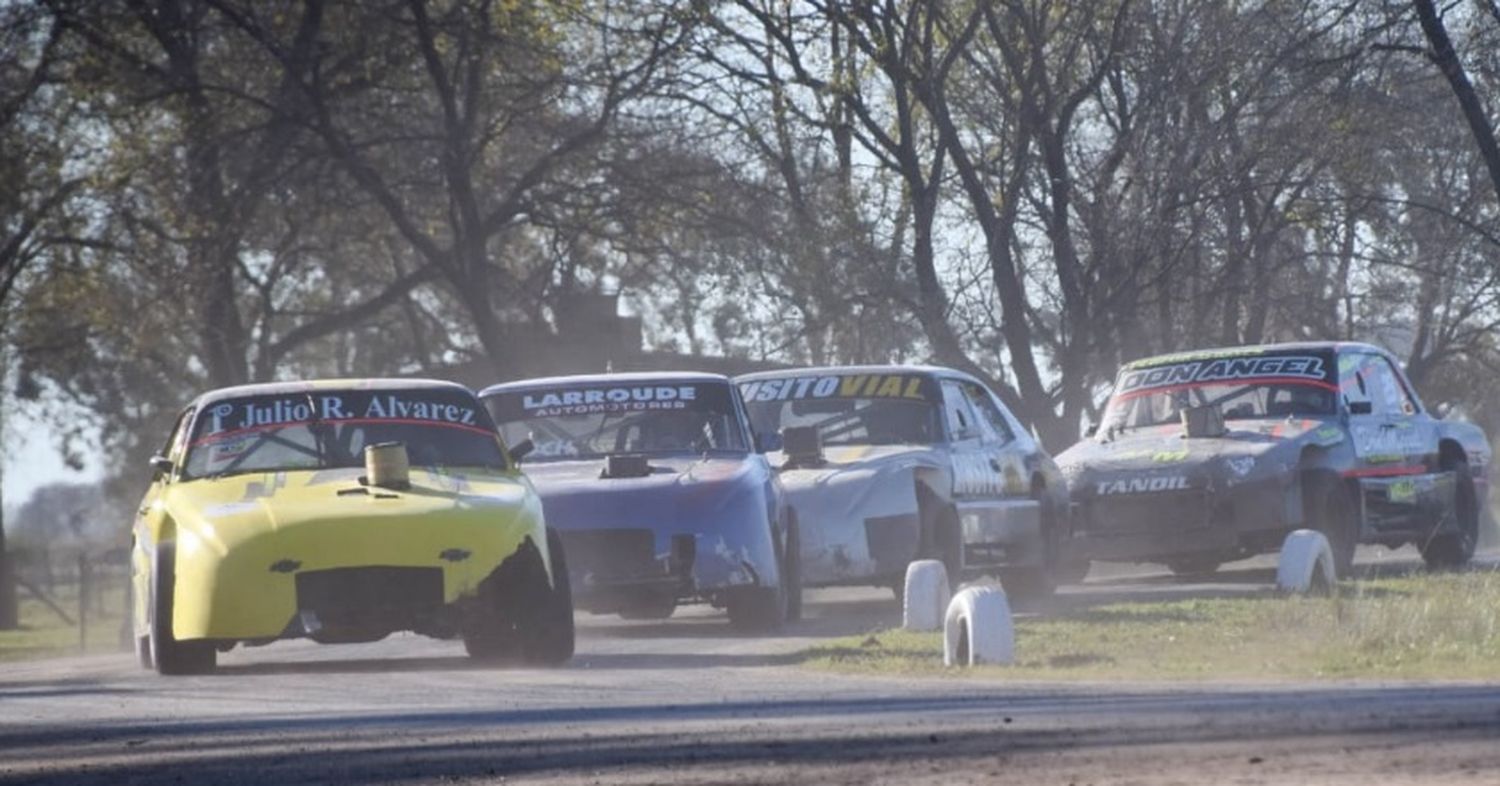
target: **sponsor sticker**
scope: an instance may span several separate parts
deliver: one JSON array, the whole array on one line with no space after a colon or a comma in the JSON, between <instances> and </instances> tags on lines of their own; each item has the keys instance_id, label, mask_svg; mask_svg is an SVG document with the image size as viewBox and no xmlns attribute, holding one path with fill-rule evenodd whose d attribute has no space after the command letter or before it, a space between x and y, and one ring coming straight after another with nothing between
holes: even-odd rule
<instances>
[{"instance_id":1,"label":"sponsor sticker","mask_svg":"<svg viewBox=\"0 0 1500 786\"><path fill-rule=\"evenodd\" d=\"M484 401L497 422L504 424L546 418L656 411L692 411L716 414L731 414L733 410L730 386L724 382L683 382L666 380L625 383L598 382L506 391L490 394Z\"/></svg>"},{"instance_id":2,"label":"sponsor sticker","mask_svg":"<svg viewBox=\"0 0 1500 786\"><path fill-rule=\"evenodd\" d=\"M1189 486L1187 477L1179 475L1171 476L1137 477L1096 482L1096 493L1100 496L1187 490Z\"/></svg>"},{"instance_id":3,"label":"sponsor sticker","mask_svg":"<svg viewBox=\"0 0 1500 786\"><path fill-rule=\"evenodd\" d=\"M747 402L760 402L814 399L845 398L893 398L917 400L927 400L934 397L926 377L913 374L848 374L839 375L802 376L751 381L740 384L741 393Z\"/></svg>"},{"instance_id":4,"label":"sponsor sticker","mask_svg":"<svg viewBox=\"0 0 1500 786\"><path fill-rule=\"evenodd\" d=\"M331 422L374 421L425 422L484 430L477 417L477 407L459 397L437 395L421 391L380 392L358 391L341 391L254 397L220 402L208 408L200 416L197 442L217 441L215 460L229 459L246 448L240 433L267 428L318 421Z\"/></svg>"},{"instance_id":5,"label":"sponsor sticker","mask_svg":"<svg viewBox=\"0 0 1500 786\"><path fill-rule=\"evenodd\" d=\"M1327 373L1323 357L1315 355L1275 355L1271 356L1204 359L1138 369L1128 369L1121 375L1116 393L1127 393L1165 387L1260 378L1303 379L1326 383Z\"/></svg>"}]
</instances>

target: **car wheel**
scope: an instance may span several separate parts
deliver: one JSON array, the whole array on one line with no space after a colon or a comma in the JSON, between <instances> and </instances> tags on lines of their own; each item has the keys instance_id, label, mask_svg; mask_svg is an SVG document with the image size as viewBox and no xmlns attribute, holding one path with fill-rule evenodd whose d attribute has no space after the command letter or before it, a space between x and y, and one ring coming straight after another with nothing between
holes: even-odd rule
<instances>
[{"instance_id":1,"label":"car wheel","mask_svg":"<svg viewBox=\"0 0 1500 786\"><path fill-rule=\"evenodd\" d=\"M794 622L802 619L803 605L803 590L800 545L800 526L795 512L789 512L783 549L782 569L785 579L786 604L785 619Z\"/></svg>"},{"instance_id":2,"label":"car wheel","mask_svg":"<svg viewBox=\"0 0 1500 786\"><path fill-rule=\"evenodd\" d=\"M159 674L171 676L211 673L216 665L216 650L210 641L177 641L172 628L172 619L175 589L175 549L171 543L158 544L153 562L148 605L149 620L146 653L152 665Z\"/></svg>"},{"instance_id":3,"label":"car wheel","mask_svg":"<svg viewBox=\"0 0 1500 786\"><path fill-rule=\"evenodd\" d=\"M1335 564L1336 574L1341 578L1350 576L1355 549L1359 539L1359 524L1357 507L1350 491L1338 478L1327 475L1314 475L1304 488L1304 505L1308 499L1312 501L1308 516L1310 527L1323 533L1329 542Z\"/></svg>"},{"instance_id":4,"label":"car wheel","mask_svg":"<svg viewBox=\"0 0 1500 786\"><path fill-rule=\"evenodd\" d=\"M779 630L789 618L791 597L794 593L800 596L800 579L793 588L793 579L786 558L789 551L790 537L785 537L777 555L778 583L773 587L741 587L730 590L725 599L725 605L730 625L737 630L749 633L767 633ZM792 535L789 528L786 535Z\"/></svg>"},{"instance_id":5,"label":"car wheel","mask_svg":"<svg viewBox=\"0 0 1500 786\"><path fill-rule=\"evenodd\" d=\"M1210 555L1191 555L1170 559L1165 562L1167 568L1174 574L1178 576L1189 577L1205 576L1215 573L1224 562L1217 557Z\"/></svg>"},{"instance_id":6,"label":"car wheel","mask_svg":"<svg viewBox=\"0 0 1500 786\"><path fill-rule=\"evenodd\" d=\"M622 604L616 613L624 620L657 620L668 619L674 614L677 604L675 593L668 591L649 591L636 593Z\"/></svg>"},{"instance_id":7,"label":"car wheel","mask_svg":"<svg viewBox=\"0 0 1500 786\"><path fill-rule=\"evenodd\" d=\"M1062 526L1057 517L1055 508L1047 498L1043 497L1040 501L1041 509L1042 564L1038 565L1005 569L1001 571L1001 582L1007 594L1021 603L1029 603L1044 600L1055 594L1058 584L1058 566L1062 558Z\"/></svg>"},{"instance_id":8,"label":"car wheel","mask_svg":"<svg viewBox=\"0 0 1500 786\"><path fill-rule=\"evenodd\" d=\"M560 665L571 659L575 650L575 632L571 588L562 541L556 530L547 529L547 542L553 580L540 590L541 597L532 614L523 617L526 621L521 630L523 657L529 664L551 666Z\"/></svg>"},{"instance_id":9,"label":"car wheel","mask_svg":"<svg viewBox=\"0 0 1500 786\"><path fill-rule=\"evenodd\" d=\"M557 665L571 658L574 650L573 609L565 556L560 538L549 528L547 532L548 549L557 583L553 583L539 550L529 538L482 583L465 619L463 634L465 649L473 659L495 661L516 659L535 665Z\"/></svg>"},{"instance_id":10,"label":"car wheel","mask_svg":"<svg viewBox=\"0 0 1500 786\"><path fill-rule=\"evenodd\" d=\"M1456 567L1466 564L1473 556L1478 538L1478 510L1476 494L1467 462L1461 458L1447 463L1445 470L1456 474L1456 482L1453 513L1456 520L1456 531L1433 535L1425 544L1419 544L1422 556L1428 567L1436 569Z\"/></svg>"},{"instance_id":11,"label":"car wheel","mask_svg":"<svg viewBox=\"0 0 1500 786\"><path fill-rule=\"evenodd\" d=\"M918 558L923 559L935 559L942 562L946 570L951 591L956 591L963 581L963 542L961 525L957 511L952 506L944 505L939 511L932 523L929 545ZM898 601L904 596L904 584L898 583L896 593Z\"/></svg>"}]
</instances>

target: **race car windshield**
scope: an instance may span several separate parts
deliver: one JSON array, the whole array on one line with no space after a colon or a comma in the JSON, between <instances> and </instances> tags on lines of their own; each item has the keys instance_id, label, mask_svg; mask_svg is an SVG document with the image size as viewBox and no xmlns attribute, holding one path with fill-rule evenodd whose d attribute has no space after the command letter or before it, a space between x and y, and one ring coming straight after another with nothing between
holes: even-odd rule
<instances>
[{"instance_id":1,"label":"race car windshield","mask_svg":"<svg viewBox=\"0 0 1500 786\"><path fill-rule=\"evenodd\" d=\"M1281 354L1249 357L1197 358L1139 368L1128 368L1121 373L1104 418L1105 430L1143 427L1179 422L1181 411L1189 407L1216 406L1226 421L1295 416L1327 416L1335 413L1337 388L1330 376L1332 365L1327 357L1320 355Z\"/></svg>"},{"instance_id":2,"label":"race car windshield","mask_svg":"<svg viewBox=\"0 0 1500 786\"><path fill-rule=\"evenodd\" d=\"M790 427L814 426L818 429L824 445L858 445L933 444L940 441L936 388L929 378L917 375L887 374L812 376L750 381L741 384L754 431L765 441Z\"/></svg>"},{"instance_id":3,"label":"race car windshield","mask_svg":"<svg viewBox=\"0 0 1500 786\"><path fill-rule=\"evenodd\" d=\"M214 477L251 472L362 467L364 446L389 442L404 443L412 467L466 467L501 469L508 467L486 411L465 391L403 389L399 390L327 390L229 399L207 405L197 415L184 462L183 479Z\"/></svg>"},{"instance_id":4,"label":"race car windshield","mask_svg":"<svg viewBox=\"0 0 1500 786\"><path fill-rule=\"evenodd\" d=\"M502 392L486 396L484 400L508 445L530 438L534 446L526 461L595 459L622 453L654 455L748 452L747 438L727 383L644 382L627 384L579 385Z\"/></svg>"}]
</instances>

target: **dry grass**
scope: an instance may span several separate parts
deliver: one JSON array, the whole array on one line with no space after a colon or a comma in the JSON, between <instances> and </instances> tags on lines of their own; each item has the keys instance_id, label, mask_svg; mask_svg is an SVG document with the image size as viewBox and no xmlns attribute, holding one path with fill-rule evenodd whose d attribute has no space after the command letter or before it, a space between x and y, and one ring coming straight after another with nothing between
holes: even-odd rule
<instances>
[{"instance_id":1,"label":"dry grass","mask_svg":"<svg viewBox=\"0 0 1500 786\"><path fill-rule=\"evenodd\" d=\"M805 651L803 663L814 668L883 673L1008 675L1027 679L1200 679L1357 678L1500 679L1500 572L1490 569L1448 574L1425 574L1345 583L1335 598L1287 598L1269 592L1249 597L1110 604L1060 616L1017 620L1016 665L964 671L943 668L940 636L893 630L833 641Z\"/></svg>"},{"instance_id":2,"label":"dry grass","mask_svg":"<svg viewBox=\"0 0 1500 786\"><path fill-rule=\"evenodd\" d=\"M81 653L78 620L77 585L60 585L52 598L74 621L71 625L25 590L20 590L20 630L0 631L0 662ZM90 609L87 619L86 651L92 653L121 651L121 629L125 615L125 589L121 580L104 587L99 607Z\"/></svg>"}]
</instances>

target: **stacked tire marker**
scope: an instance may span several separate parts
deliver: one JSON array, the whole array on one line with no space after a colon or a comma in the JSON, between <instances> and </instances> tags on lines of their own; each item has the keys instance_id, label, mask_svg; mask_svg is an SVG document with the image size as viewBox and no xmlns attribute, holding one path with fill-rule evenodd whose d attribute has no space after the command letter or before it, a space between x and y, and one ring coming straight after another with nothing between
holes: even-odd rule
<instances>
[{"instance_id":1,"label":"stacked tire marker","mask_svg":"<svg viewBox=\"0 0 1500 786\"><path fill-rule=\"evenodd\" d=\"M920 560L911 563L907 569L904 596L903 628L910 631L928 632L942 630L944 634L944 664L950 666L970 666L984 664L1010 665L1014 660L1014 628L1008 599L1004 591L997 587L968 587L950 597L949 581L943 563L936 560Z\"/></svg>"}]
</instances>

